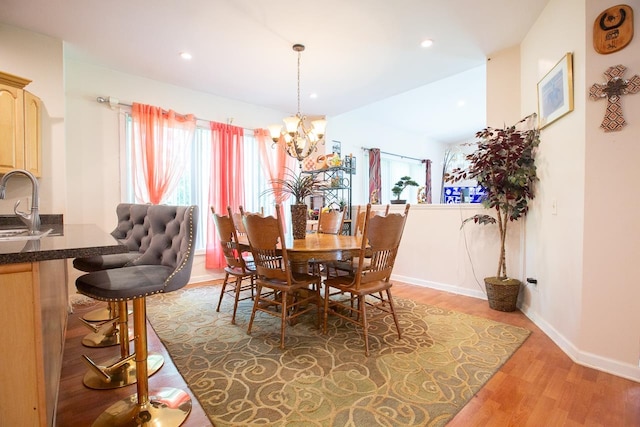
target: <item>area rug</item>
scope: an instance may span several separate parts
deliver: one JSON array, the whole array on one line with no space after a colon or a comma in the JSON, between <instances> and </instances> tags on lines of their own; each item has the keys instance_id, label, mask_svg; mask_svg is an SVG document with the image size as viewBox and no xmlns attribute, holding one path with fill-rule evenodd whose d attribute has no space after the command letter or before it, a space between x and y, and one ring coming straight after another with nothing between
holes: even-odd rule
<instances>
[{"instance_id":1,"label":"area rug","mask_svg":"<svg viewBox=\"0 0 640 427\"><path fill-rule=\"evenodd\" d=\"M279 349L279 319L258 312L251 335L246 334L252 300L240 301L235 326L230 323L233 300L226 295L220 313L216 312L220 286L207 286L148 297L147 311L150 322L170 354L180 372L216 427L260 425L283 426L444 426L509 358L531 333L525 329L399 298L394 299L402 331L402 339L398 339L392 319L388 316L371 322L369 358L364 355L364 342L358 327L331 317L327 335L315 328L314 316L303 318L293 326L286 326L286 350Z\"/></svg>"}]
</instances>

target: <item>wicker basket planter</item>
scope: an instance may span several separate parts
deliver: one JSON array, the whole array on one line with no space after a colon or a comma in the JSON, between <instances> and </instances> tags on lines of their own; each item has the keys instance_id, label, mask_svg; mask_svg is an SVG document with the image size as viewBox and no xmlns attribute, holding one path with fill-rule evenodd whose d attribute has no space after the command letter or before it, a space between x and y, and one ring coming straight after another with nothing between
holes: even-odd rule
<instances>
[{"instance_id":1,"label":"wicker basket planter","mask_svg":"<svg viewBox=\"0 0 640 427\"><path fill-rule=\"evenodd\" d=\"M506 312L515 311L519 293L522 282L516 279L503 279L496 277L488 277L484 279L490 308L500 311Z\"/></svg>"}]
</instances>

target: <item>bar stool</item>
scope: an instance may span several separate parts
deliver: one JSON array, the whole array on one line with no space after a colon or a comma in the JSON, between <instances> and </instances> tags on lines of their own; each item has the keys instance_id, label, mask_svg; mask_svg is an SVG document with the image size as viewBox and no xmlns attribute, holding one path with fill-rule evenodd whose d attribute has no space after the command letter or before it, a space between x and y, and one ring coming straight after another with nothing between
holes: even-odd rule
<instances>
[{"instance_id":1,"label":"bar stool","mask_svg":"<svg viewBox=\"0 0 640 427\"><path fill-rule=\"evenodd\" d=\"M75 269L85 272L91 272L119 268L129 265L143 253L148 246L148 236L149 224L145 223L148 205L121 203L116 207L117 223L116 228L110 233L113 237L129 248L129 252L120 254L112 254L77 258L72 262ZM92 332L83 338L82 345L89 347L104 347L118 345L120 341L118 327L118 304L111 302L106 307L94 310L86 314L80 319ZM127 315L132 313L127 310Z\"/></svg>"},{"instance_id":2,"label":"bar stool","mask_svg":"<svg viewBox=\"0 0 640 427\"><path fill-rule=\"evenodd\" d=\"M118 304L111 302L104 307L96 309L89 312L79 319L84 325L92 331L83 338L82 344L87 347L97 348L113 346L120 344L120 336L118 326L119 315ZM138 253L133 253L129 252L124 254L115 254L73 259L73 267L84 272L88 272L99 271L104 269L121 268L141 255ZM117 259L110 260L109 257L119 256ZM126 310L127 315L132 314L132 310Z\"/></svg>"},{"instance_id":3,"label":"bar stool","mask_svg":"<svg viewBox=\"0 0 640 427\"><path fill-rule=\"evenodd\" d=\"M135 344L136 393L112 405L100 415L93 425L98 426L160 425L165 426L180 426L191 411L191 397L184 391L170 387L166 387L150 392L147 365L147 356L146 296L158 293L175 291L185 286L189 281L193 260L197 221L197 206L178 206L150 205L147 212L150 227L149 231L150 241L147 249L142 256L135 260L132 266L94 272L83 275L76 280L76 288L82 294L105 302L133 301L133 309Z\"/></svg>"}]
</instances>

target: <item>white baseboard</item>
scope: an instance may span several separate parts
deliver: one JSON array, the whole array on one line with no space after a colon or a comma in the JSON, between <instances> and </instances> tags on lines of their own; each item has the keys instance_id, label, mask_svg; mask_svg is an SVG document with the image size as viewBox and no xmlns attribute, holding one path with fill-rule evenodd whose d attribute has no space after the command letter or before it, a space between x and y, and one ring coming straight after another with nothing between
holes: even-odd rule
<instances>
[{"instance_id":1,"label":"white baseboard","mask_svg":"<svg viewBox=\"0 0 640 427\"><path fill-rule=\"evenodd\" d=\"M487 298L485 294L482 290L472 290L437 282L430 281L399 275L392 275L392 280L396 280L405 283L429 288L439 290L456 294L468 296L486 300Z\"/></svg>"},{"instance_id":2,"label":"white baseboard","mask_svg":"<svg viewBox=\"0 0 640 427\"><path fill-rule=\"evenodd\" d=\"M640 382L640 367L628 364L581 350L549 324L538 316L527 305L523 305L520 310L539 328L573 361L578 364L634 381Z\"/></svg>"},{"instance_id":3,"label":"white baseboard","mask_svg":"<svg viewBox=\"0 0 640 427\"><path fill-rule=\"evenodd\" d=\"M207 272L208 273L203 273L195 275L192 274L189 280L189 283L192 284L205 282L218 279L223 279L224 277L224 272L220 273L215 272L211 273Z\"/></svg>"},{"instance_id":4,"label":"white baseboard","mask_svg":"<svg viewBox=\"0 0 640 427\"><path fill-rule=\"evenodd\" d=\"M624 363L581 350L568 340L550 325L530 310L528 306L524 305L518 308L557 345L575 363L621 377L635 381L640 382L640 367ZM392 275L392 279L405 283L430 288L460 295L468 296L486 300L487 298L485 294L482 290L475 291L451 285L418 279L411 277L396 275Z\"/></svg>"}]
</instances>

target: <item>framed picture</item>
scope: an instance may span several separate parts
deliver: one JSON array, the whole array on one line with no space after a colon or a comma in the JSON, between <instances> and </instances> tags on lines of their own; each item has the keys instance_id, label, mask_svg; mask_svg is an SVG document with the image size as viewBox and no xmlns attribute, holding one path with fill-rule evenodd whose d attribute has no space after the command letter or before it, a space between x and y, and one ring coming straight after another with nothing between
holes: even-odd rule
<instances>
[{"instance_id":1,"label":"framed picture","mask_svg":"<svg viewBox=\"0 0 640 427\"><path fill-rule=\"evenodd\" d=\"M574 107L573 98L572 53L567 53L538 83L537 87L538 99L538 110L539 128L541 129L545 127L566 114L572 111Z\"/></svg>"}]
</instances>

